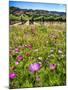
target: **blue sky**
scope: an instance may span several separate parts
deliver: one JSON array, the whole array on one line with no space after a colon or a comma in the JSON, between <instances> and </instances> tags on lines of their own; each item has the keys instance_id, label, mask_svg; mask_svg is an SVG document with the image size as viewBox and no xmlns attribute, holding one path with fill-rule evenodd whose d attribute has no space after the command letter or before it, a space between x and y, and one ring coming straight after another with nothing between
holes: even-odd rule
<instances>
[{"instance_id":1,"label":"blue sky","mask_svg":"<svg viewBox=\"0 0 68 90\"><path fill-rule=\"evenodd\" d=\"M16 1L10 1L9 4L9 6L13 6L18 7L22 9L35 9L33 10L37 9L44 10L54 11L65 12L65 5L63 4L55 4L41 3L34 3L36 2L32 3L34 2L30 2Z\"/></svg>"}]
</instances>

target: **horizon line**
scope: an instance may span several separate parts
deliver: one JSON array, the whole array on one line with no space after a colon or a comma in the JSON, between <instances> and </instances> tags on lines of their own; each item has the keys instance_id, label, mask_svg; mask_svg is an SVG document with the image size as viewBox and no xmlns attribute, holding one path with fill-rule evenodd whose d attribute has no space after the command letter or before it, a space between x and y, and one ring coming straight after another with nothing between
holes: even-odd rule
<instances>
[{"instance_id":1,"label":"horizon line","mask_svg":"<svg viewBox=\"0 0 68 90\"><path fill-rule=\"evenodd\" d=\"M37 10L48 11L57 12L61 12L66 13L66 11L60 11L52 10L48 10L44 9L46 10L42 9L34 9L28 8L30 9L26 8L22 8L14 6L10 6L8 7L13 7L18 8L24 10L24 9L31 10Z\"/></svg>"}]
</instances>

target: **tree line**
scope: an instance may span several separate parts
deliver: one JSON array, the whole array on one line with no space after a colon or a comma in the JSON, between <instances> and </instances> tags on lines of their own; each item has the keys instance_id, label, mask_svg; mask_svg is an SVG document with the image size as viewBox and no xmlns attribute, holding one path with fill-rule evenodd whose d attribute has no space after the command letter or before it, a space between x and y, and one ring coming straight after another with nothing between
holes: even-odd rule
<instances>
[{"instance_id":1,"label":"tree line","mask_svg":"<svg viewBox=\"0 0 68 90\"><path fill-rule=\"evenodd\" d=\"M40 21L38 22L43 22L43 23L48 21L53 22L57 21L58 22L65 22L66 20L65 16L59 16L51 15L45 16L47 15L43 16L39 15L41 16L33 15L28 16L30 15L25 15L17 16L10 14L10 17L9 15L10 22L16 22L17 21L22 22L23 25L26 21L30 20L29 21L29 23L32 24L35 22ZM26 18L27 16L27 20Z\"/></svg>"}]
</instances>

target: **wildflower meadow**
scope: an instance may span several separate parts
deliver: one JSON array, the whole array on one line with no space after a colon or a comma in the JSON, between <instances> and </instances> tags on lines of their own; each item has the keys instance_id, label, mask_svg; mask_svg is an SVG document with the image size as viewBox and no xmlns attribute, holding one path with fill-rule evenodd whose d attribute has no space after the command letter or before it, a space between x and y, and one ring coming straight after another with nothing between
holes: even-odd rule
<instances>
[{"instance_id":1,"label":"wildflower meadow","mask_svg":"<svg viewBox=\"0 0 68 90\"><path fill-rule=\"evenodd\" d=\"M66 85L66 22L64 21L49 21L42 23L39 20L38 22L32 21L35 23L29 23L29 20L28 20L23 24L22 22L14 24L9 25L9 87L13 89L16 88L27 88L40 87L57 86L61 86Z\"/></svg>"},{"instance_id":2,"label":"wildflower meadow","mask_svg":"<svg viewBox=\"0 0 68 90\"><path fill-rule=\"evenodd\" d=\"M50 86L65 85L66 73L66 60L65 47L66 49L65 40L65 25L64 23L60 25L59 24L46 26L39 26L35 25L35 34L33 35L31 30L31 26L21 26L23 25L11 26L10 29L10 46L9 50L10 58L10 86L11 88L34 87L39 87Z\"/></svg>"}]
</instances>

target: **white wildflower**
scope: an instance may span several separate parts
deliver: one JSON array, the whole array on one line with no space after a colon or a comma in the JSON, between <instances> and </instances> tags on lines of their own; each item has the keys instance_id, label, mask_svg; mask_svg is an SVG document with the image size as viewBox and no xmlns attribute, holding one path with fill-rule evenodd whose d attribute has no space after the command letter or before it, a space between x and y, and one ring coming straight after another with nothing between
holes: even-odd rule
<instances>
[{"instance_id":1,"label":"white wildflower","mask_svg":"<svg viewBox=\"0 0 68 90\"><path fill-rule=\"evenodd\" d=\"M38 57L39 60L42 60L42 57Z\"/></svg>"},{"instance_id":2,"label":"white wildflower","mask_svg":"<svg viewBox=\"0 0 68 90\"><path fill-rule=\"evenodd\" d=\"M60 50L57 51L59 52L57 53L62 54L62 51Z\"/></svg>"}]
</instances>

